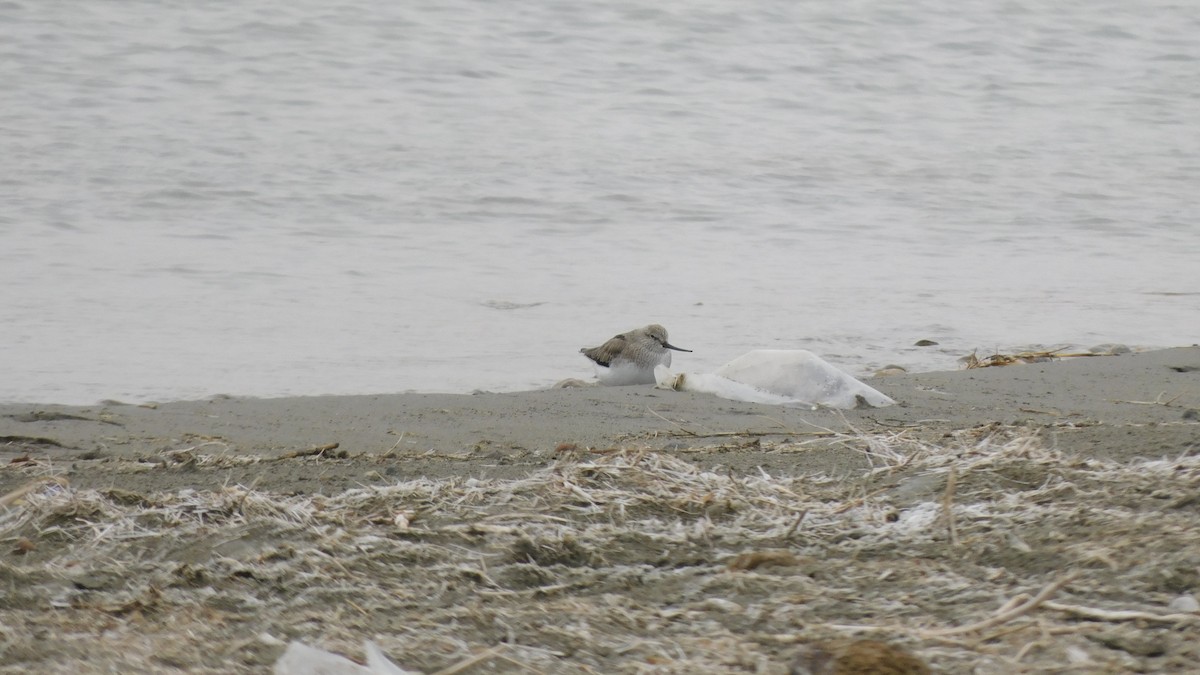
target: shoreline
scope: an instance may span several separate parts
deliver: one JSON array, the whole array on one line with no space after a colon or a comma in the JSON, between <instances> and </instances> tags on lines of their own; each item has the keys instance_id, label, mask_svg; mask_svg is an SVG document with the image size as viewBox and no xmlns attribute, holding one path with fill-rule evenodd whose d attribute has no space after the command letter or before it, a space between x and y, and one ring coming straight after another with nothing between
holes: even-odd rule
<instances>
[{"instance_id":1,"label":"shoreline","mask_svg":"<svg viewBox=\"0 0 1200 675\"><path fill-rule=\"evenodd\" d=\"M367 377L357 370L308 372L302 363L279 364L281 380L248 366L240 372L199 376L186 370L159 368L173 374L154 379L146 372L153 363L143 360L133 371L139 374L126 382L118 372L27 372L13 363L14 375L0 385L0 406L43 405L82 407L123 404L144 405L209 400L220 397L264 399L408 394L437 395L488 393L523 393L551 388L565 379L594 380L593 366L571 344L555 346L567 355L554 354L550 360L531 363L532 355L510 360L475 355L450 364L438 360L415 364L406 358L405 369L384 372L376 368ZM1051 343L1011 342L986 347L949 341L930 346L905 345L892 342L873 344L868 352L857 352L843 344L801 343L782 345L747 344L676 358L675 372L704 374L713 372L731 360L755 349L808 349L842 371L858 379L868 379L894 365L911 374L960 371L973 353L981 359L994 350L1007 354L1059 351L1103 354L1112 347L1142 353L1171 349L1153 342L1078 342L1069 340ZM73 378L84 378L88 383L59 386ZM444 375L436 378L429 376L432 368ZM21 384L29 379L29 389ZM168 380L170 386L158 386Z\"/></svg>"},{"instance_id":2,"label":"shoreline","mask_svg":"<svg viewBox=\"0 0 1200 675\"><path fill-rule=\"evenodd\" d=\"M392 468L392 476L439 475L510 476L553 461L557 447L599 448L630 446L657 449L693 448L742 442L777 443L792 440L810 441L813 448L803 465L751 453L722 453L720 460L736 471L761 465L775 470L844 473L865 465L857 454L822 450L821 433L885 433L901 431L931 440L990 425L1025 428L1049 439L1061 450L1117 458L1185 452L1195 440L1192 411L1200 407L1200 347L1180 348L966 370L895 375L865 380L900 404L880 409L819 411L731 401L706 394L660 390L650 386L592 387L477 394L392 394L261 399L226 397L143 406L119 404L64 406L48 404L0 404L0 464L25 455L78 463L70 479L83 486L109 479L104 460L148 459L202 445L206 452L274 457L335 444L341 456L402 457L414 460ZM248 473L220 480L252 481L263 489L303 489L308 480L293 481L276 473ZM317 488L327 492L363 479L346 473L345 482L333 479ZM3 475L0 490L11 489L15 480Z\"/></svg>"}]
</instances>

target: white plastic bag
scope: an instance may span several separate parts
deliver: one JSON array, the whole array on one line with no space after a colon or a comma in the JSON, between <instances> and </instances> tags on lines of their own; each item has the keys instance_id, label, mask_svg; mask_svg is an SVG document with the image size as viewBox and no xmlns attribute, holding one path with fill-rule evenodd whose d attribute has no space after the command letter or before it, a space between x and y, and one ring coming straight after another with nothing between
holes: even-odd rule
<instances>
[{"instance_id":1,"label":"white plastic bag","mask_svg":"<svg viewBox=\"0 0 1200 675\"><path fill-rule=\"evenodd\" d=\"M344 657L293 641L276 662L273 669L274 675L420 675L412 671L407 671L395 665L370 641L363 643L368 665L362 666Z\"/></svg>"},{"instance_id":2,"label":"white plastic bag","mask_svg":"<svg viewBox=\"0 0 1200 675\"><path fill-rule=\"evenodd\" d=\"M894 400L840 370L807 350L755 350L734 359L711 374L675 374L663 365L655 369L657 386L661 388L710 393L733 400L770 404L818 406L847 409L865 406L882 407L895 404Z\"/></svg>"}]
</instances>

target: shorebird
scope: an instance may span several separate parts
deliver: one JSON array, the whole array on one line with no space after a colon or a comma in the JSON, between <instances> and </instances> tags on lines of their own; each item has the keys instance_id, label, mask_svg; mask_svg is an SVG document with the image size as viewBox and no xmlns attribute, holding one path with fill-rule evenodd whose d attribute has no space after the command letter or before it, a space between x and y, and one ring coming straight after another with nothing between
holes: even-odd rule
<instances>
[{"instance_id":1,"label":"shorebird","mask_svg":"<svg viewBox=\"0 0 1200 675\"><path fill-rule=\"evenodd\" d=\"M608 385L654 384L655 380L654 370L657 365L671 366L671 350L689 352L693 351L668 344L667 330L657 323L617 335L598 347L581 348L580 352L594 362L600 384Z\"/></svg>"}]
</instances>

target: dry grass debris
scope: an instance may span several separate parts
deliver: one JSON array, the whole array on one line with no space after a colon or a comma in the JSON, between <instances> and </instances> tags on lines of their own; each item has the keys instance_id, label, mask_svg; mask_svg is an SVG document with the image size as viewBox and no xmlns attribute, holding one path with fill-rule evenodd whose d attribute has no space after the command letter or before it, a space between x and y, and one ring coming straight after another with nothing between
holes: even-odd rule
<instances>
[{"instance_id":1,"label":"dry grass debris","mask_svg":"<svg viewBox=\"0 0 1200 675\"><path fill-rule=\"evenodd\" d=\"M76 489L45 477L0 512L2 550L0 575L7 592L0 606L0 672L264 672L292 639L354 657L368 638L403 668L429 673L468 663L460 672L631 673L784 673L808 649L868 637L904 648L943 673L1184 672L1200 661L1200 614L1168 610L1173 598L1200 590L1200 534L1193 502L1200 485L1200 458L1194 455L1126 463L1064 456L1033 437L1008 433L938 446L895 434L837 439L871 459L871 470L852 479L803 474L803 443L774 449L796 453L795 476L703 470L687 460L695 448L675 454L632 448L597 453L565 449L545 468L513 480L422 479L356 488L332 496L272 494L234 485L215 491L138 492ZM198 469L248 460L198 445L185 454ZM296 462L348 461L321 455L289 457ZM47 469L16 464L3 470L46 473Z\"/></svg>"},{"instance_id":2,"label":"dry grass debris","mask_svg":"<svg viewBox=\"0 0 1200 675\"><path fill-rule=\"evenodd\" d=\"M997 353L981 358L975 352L959 359L966 369L1003 366L1025 363L1035 363L1055 360L1065 358L1090 357L1111 355L1110 353L1100 352L1067 352L1065 347L1051 350L1031 350L1010 354Z\"/></svg>"}]
</instances>

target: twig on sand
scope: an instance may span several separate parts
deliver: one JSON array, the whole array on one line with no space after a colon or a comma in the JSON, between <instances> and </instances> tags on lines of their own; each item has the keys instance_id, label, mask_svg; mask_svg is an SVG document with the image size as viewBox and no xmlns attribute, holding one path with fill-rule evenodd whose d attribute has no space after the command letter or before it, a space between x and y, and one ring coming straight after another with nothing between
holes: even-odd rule
<instances>
[{"instance_id":1,"label":"twig on sand","mask_svg":"<svg viewBox=\"0 0 1200 675\"><path fill-rule=\"evenodd\" d=\"M1140 620L1167 623L1200 622L1200 615L1180 613L1162 615L1143 611L1118 610L1114 611L1075 605L1069 605L1046 600L1043 604L1047 609L1066 612L1084 618L1105 621L1136 621Z\"/></svg>"},{"instance_id":2,"label":"twig on sand","mask_svg":"<svg viewBox=\"0 0 1200 675\"><path fill-rule=\"evenodd\" d=\"M1183 396L1183 392L1165 401L1162 398L1167 395L1165 391L1163 391L1152 401L1122 400L1114 400L1113 403L1123 403L1141 405L1159 405L1167 407Z\"/></svg>"},{"instance_id":3,"label":"twig on sand","mask_svg":"<svg viewBox=\"0 0 1200 675\"><path fill-rule=\"evenodd\" d=\"M514 590L503 589L499 590L482 590L476 591L480 596L497 597L530 596L547 596L565 590L572 588L575 584L572 582Z\"/></svg>"},{"instance_id":4,"label":"twig on sand","mask_svg":"<svg viewBox=\"0 0 1200 675\"><path fill-rule=\"evenodd\" d=\"M780 425L783 430L757 431L749 430L729 432L699 432L686 428L681 424L665 417L647 406L647 411L659 418L677 427L680 431L667 433L699 438L762 436L809 436L820 437L837 436L837 432L822 429L814 432L799 432L792 429L779 420L765 415L760 415Z\"/></svg>"},{"instance_id":5,"label":"twig on sand","mask_svg":"<svg viewBox=\"0 0 1200 675\"><path fill-rule=\"evenodd\" d=\"M958 548L959 542L957 532L953 506L957 479L957 473L955 468L951 467L947 479L947 483L942 502L943 511L946 517L951 545Z\"/></svg>"},{"instance_id":6,"label":"twig on sand","mask_svg":"<svg viewBox=\"0 0 1200 675\"><path fill-rule=\"evenodd\" d=\"M479 653L454 665L435 672L433 675L456 675L478 664L493 658L497 658L508 662L530 672L537 673L542 672L528 665L515 660L501 653L501 648L497 646Z\"/></svg>"},{"instance_id":7,"label":"twig on sand","mask_svg":"<svg viewBox=\"0 0 1200 675\"><path fill-rule=\"evenodd\" d=\"M1034 648L1044 648L1048 646L1047 642L1043 640L1035 640L1025 644L1012 659L1013 663L1020 663Z\"/></svg>"},{"instance_id":8,"label":"twig on sand","mask_svg":"<svg viewBox=\"0 0 1200 675\"><path fill-rule=\"evenodd\" d=\"M701 436L702 435L684 427L680 424L669 419L658 413L648 406L647 407L647 411L666 422L674 425L687 435L695 437Z\"/></svg>"},{"instance_id":9,"label":"twig on sand","mask_svg":"<svg viewBox=\"0 0 1200 675\"><path fill-rule=\"evenodd\" d=\"M1030 363L1067 358L1104 356L1108 354L1090 352L1074 353L1065 353L1066 346L1055 350L1026 351L1014 354L1006 354L996 353L990 356L980 359L976 352L960 359L965 365L966 369L970 369L999 366L1005 366L1022 363Z\"/></svg>"},{"instance_id":10,"label":"twig on sand","mask_svg":"<svg viewBox=\"0 0 1200 675\"><path fill-rule=\"evenodd\" d=\"M934 637L978 632L999 624L1005 623L1026 614L1044 603L1059 590L1079 576L1079 572L1072 572L1048 585L1030 600L995 615L991 618L963 626L922 632L922 637Z\"/></svg>"},{"instance_id":11,"label":"twig on sand","mask_svg":"<svg viewBox=\"0 0 1200 675\"><path fill-rule=\"evenodd\" d=\"M395 451L400 445L404 440L407 431L400 433L396 443L392 445L386 453L391 453Z\"/></svg>"},{"instance_id":12,"label":"twig on sand","mask_svg":"<svg viewBox=\"0 0 1200 675\"><path fill-rule=\"evenodd\" d=\"M741 437L791 436L804 436L823 437L838 436L837 432L827 431L805 432L797 432L776 430L772 431L757 431L749 430L730 432L695 432L685 429L679 432L665 432L665 435L685 435L700 438Z\"/></svg>"},{"instance_id":13,"label":"twig on sand","mask_svg":"<svg viewBox=\"0 0 1200 675\"><path fill-rule=\"evenodd\" d=\"M329 444L318 446L303 450L299 450L285 453L277 457L277 459L289 459L310 456L324 456L327 452L335 450L340 447L340 443L336 442ZM339 453L330 453L330 457L345 458L348 454L343 451Z\"/></svg>"},{"instance_id":14,"label":"twig on sand","mask_svg":"<svg viewBox=\"0 0 1200 675\"><path fill-rule=\"evenodd\" d=\"M790 434L795 435L799 435L795 431L781 420L764 414L759 416L771 421L777 424L786 431Z\"/></svg>"},{"instance_id":15,"label":"twig on sand","mask_svg":"<svg viewBox=\"0 0 1200 675\"><path fill-rule=\"evenodd\" d=\"M1029 407L1022 407L1018 410L1022 412L1047 415L1055 417L1062 417L1062 412L1055 410L1046 410Z\"/></svg>"},{"instance_id":16,"label":"twig on sand","mask_svg":"<svg viewBox=\"0 0 1200 675\"><path fill-rule=\"evenodd\" d=\"M808 509L802 511L784 535L783 539L786 540L790 539L808 514Z\"/></svg>"}]
</instances>

